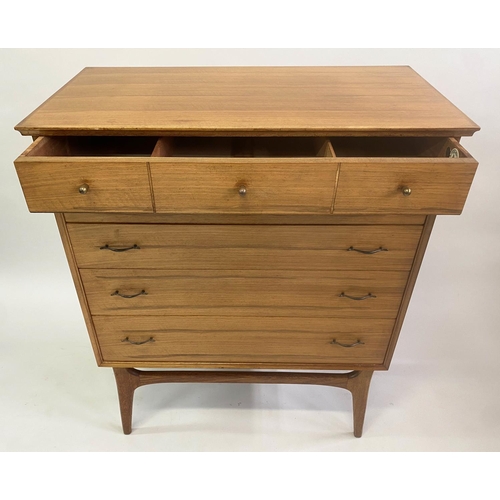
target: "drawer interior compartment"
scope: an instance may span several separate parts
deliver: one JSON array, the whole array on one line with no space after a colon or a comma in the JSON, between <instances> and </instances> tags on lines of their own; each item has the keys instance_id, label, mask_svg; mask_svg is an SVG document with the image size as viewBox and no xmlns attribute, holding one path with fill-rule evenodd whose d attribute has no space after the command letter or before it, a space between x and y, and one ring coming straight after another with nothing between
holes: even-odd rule
<instances>
[{"instance_id":1,"label":"drawer interior compartment","mask_svg":"<svg viewBox=\"0 0 500 500\"><path fill-rule=\"evenodd\" d=\"M317 137L164 137L136 136L66 136L64 137L44 137L26 151L25 156L34 157L73 157L135 157L238 158L307 158L336 156L342 158L356 157L405 158L448 158L453 153L455 158L471 158L470 154L454 139L423 137L333 137L328 140Z\"/></svg>"},{"instance_id":2,"label":"drawer interior compartment","mask_svg":"<svg viewBox=\"0 0 500 500\"><path fill-rule=\"evenodd\" d=\"M329 143L325 139L312 137L164 137L159 139L152 156L164 157L213 158L301 158L333 156L333 152Z\"/></svg>"},{"instance_id":3,"label":"drawer interior compartment","mask_svg":"<svg viewBox=\"0 0 500 500\"><path fill-rule=\"evenodd\" d=\"M34 145L34 147L27 152L26 156L35 157L142 157L150 157L157 141L156 137L89 136L68 136L66 137L44 137Z\"/></svg>"},{"instance_id":4,"label":"drawer interior compartment","mask_svg":"<svg viewBox=\"0 0 500 500\"><path fill-rule=\"evenodd\" d=\"M341 158L358 157L403 158L471 158L469 154L456 140L448 138L422 137L331 137L330 141L336 156Z\"/></svg>"},{"instance_id":5,"label":"drawer interior compartment","mask_svg":"<svg viewBox=\"0 0 500 500\"><path fill-rule=\"evenodd\" d=\"M65 137L44 137L26 152L26 156L35 157L65 156L90 157L139 157L236 158L292 158L327 157L337 156L343 158L355 157L408 158L448 158L452 153L459 158L471 158L470 154L454 139L423 137L333 137L328 140L316 137L188 137L112 136L67 136Z\"/></svg>"}]
</instances>

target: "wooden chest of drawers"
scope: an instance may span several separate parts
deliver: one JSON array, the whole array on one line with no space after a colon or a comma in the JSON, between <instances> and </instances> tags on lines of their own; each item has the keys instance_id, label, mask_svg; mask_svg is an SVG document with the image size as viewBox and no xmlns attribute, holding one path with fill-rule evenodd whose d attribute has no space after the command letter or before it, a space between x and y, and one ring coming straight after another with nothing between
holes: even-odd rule
<instances>
[{"instance_id":1,"label":"wooden chest of drawers","mask_svg":"<svg viewBox=\"0 0 500 500\"><path fill-rule=\"evenodd\" d=\"M388 369L436 214L459 214L463 208L478 164L458 141L462 135L471 135L479 128L408 67L359 68L87 68L15 128L36 140L14 163L30 211L55 213L98 365L115 368L124 432L131 433L133 391L139 386L159 382L241 382L322 384L349 389L353 394L355 435L360 437L372 371ZM163 368L167 371L142 371L137 368Z\"/></svg>"}]
</instances>

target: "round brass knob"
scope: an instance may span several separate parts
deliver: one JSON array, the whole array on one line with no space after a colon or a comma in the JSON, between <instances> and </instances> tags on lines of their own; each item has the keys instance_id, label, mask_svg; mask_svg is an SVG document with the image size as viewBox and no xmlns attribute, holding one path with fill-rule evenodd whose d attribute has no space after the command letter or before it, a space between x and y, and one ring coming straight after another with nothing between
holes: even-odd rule
<instances>
[{"instance_id":1,"label":"round brass knob","mask_svg":"<svg viewBox=\"0 0 500 500\"><path fill-rule=\"evenodd\" d=\"M238 191L240 196L245 196L247 192L247 190L246 186L240 186Z\"/></svg>"},{"instance_id":2,"label":"round brass knob","mask_svg":"<svg viewBox=\"0 0 500 500\"><path fill-rule=\"evenodd\" d=\"M88 193L89 189L89 188L88 184L82 184L78 189L80 194L82 194L84 195Z\"/></svg>"},{"instance_id":3,"label":"round brass knob","mask_svg":"<svg viewBox=\"0 0 500 500\"><path fill-rule=\"evenodd\" d=\"M406 196L410 196L412 192L411 188L407 187L403 187L402 190L403 195Z\"/></svg>"}]
</instances>

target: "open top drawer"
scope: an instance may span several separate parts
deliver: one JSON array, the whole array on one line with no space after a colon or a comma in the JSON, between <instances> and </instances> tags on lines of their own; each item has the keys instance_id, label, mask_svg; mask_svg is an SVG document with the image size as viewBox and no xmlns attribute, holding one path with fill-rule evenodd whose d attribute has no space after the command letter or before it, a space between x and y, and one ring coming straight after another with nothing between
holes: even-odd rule
<instances>
[{"instance_id":1,"label":"open top drawer","mask_svg":"<svg viewBox=\"0 0 500 500\"><path fill-rule=\"evenodd\" d=\"M157 138L145 137L39 137L15 162L16 169L30 212L153 212L151 192L147 161L156 143Z\"/></svg>"},{"instance_id":2,"label":"open top drawer","mask_svg":"<svg viewBox=\"0 0 500 500\"><path fill-rule=\"evenodd\" d=\"M161 213L206 213L331 214L338 165L334 158L329 142L322 138L268 137L243 138L227 137L177 137L160 139L153 153L150 163L156 210Z\"/></svg>"},{"instance_id":3,"label":"open top drawer","mask_svg":"<svg viewBox=\"0 0 500 500\"><path fill-rule=\"evenodd\" d=\"M478 164L466 150L454 139L441 138L353 137L338 137L330 139L340 165L340 173L334 205L334 214L379 213L408 214L460 214L463 208Z\"/></svg>"}]
</instances>

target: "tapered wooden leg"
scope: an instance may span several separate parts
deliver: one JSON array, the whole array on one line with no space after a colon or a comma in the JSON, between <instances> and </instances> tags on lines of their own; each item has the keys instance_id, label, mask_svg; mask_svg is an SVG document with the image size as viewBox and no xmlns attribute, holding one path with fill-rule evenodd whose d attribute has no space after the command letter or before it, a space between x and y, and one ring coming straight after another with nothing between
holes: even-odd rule
<instances>
[{"instance_id":1,"label":"tapered wooden leg","mask_svg":"<svg viewBox=\"0 0 500 500\"><path fill-rule=\"evenodd\" d=\"M152 384L165 383L247 383L274 384L300 384L323 385L347 389L352 393L353 403L354 433L355 437L361 437L370 383L373 371L356 371L340 374L336 373L260 372L203 371L143 371L132 368L113 368L117 385L123 429L124 434L130 434L132 430L132 412L134 391L139 387Z\"/></svg>"},{"instance_id":2,"label":"tapered wooden leg","mask_svg":"<svg viewBox=\"0 0 500 500\"><path fill-rule=\"evenodd\" d=\"M124 434L130 434L132 430L132 417L134 390L139 386L139 376L136 370L124 368L113 368L117 386L122 424Z\"/></svg>"},{"instance_id":3,"label":"tapered wooden leg","mask_svg":"<svg viewBox=\"0 0 500 500\"><path fill-rule=\"evenodd\" d=\"M354 436L360 438L362 434L366 408L369 389L373 371L360 371L358 372L353 372L353 375L348 380L346 388L352 393L353 406Z\"/></svg>"}]
</instances>

